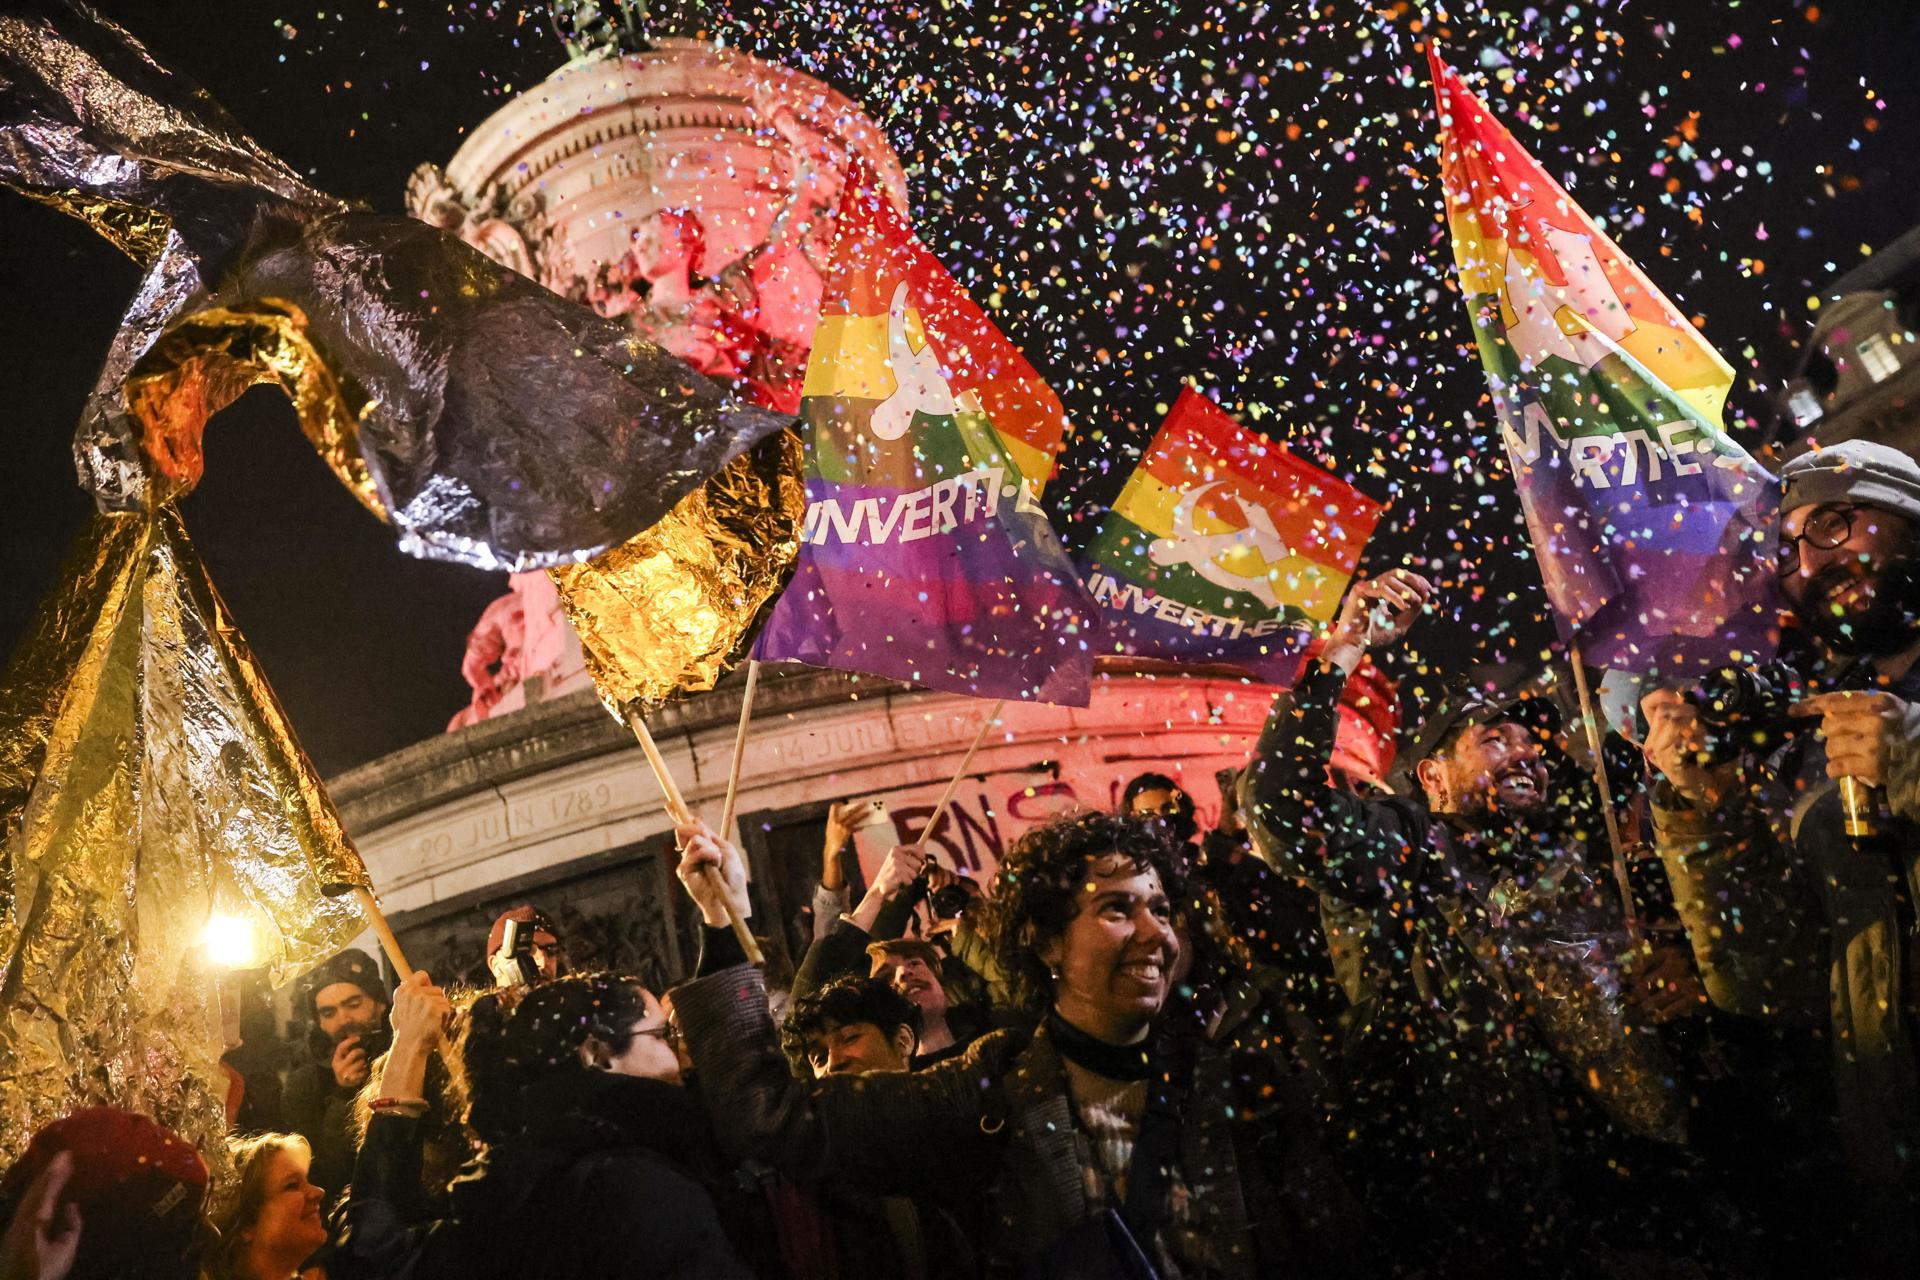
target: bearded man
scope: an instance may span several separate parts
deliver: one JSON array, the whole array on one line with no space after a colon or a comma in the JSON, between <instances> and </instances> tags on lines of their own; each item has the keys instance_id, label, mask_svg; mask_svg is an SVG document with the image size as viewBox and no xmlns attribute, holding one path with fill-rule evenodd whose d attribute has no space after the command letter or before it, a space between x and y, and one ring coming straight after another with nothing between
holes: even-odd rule
<instances>
[{"instance_id":1,"label":"bearded man","mask_svg":"<svg viewBox=\"0 0 1920 1280\"><path fill-rule=\"evenodd\" d=\"M290 1071L285 1093L288 1128L306 1138L313 1152L309 1180L324 1191L330 1205L351 1178L357 1147L352 1119L353 1100L369 1079L373 1064L392 1043L387 1017L390 1001L377 963L363 951L349 948L328 959L302 978L299 989L310 1021L308 1031L311 1058Z\"/></svg>"},{"instance_id":2,"label":"bearded man","mask_svg":"<svg viewBox=\"0 0 1920 1280\"><path fill-rule=\"evenodd\" d=\"M1353 586L1316 665L1276 702L1238 792L1257 854L1317 888L1327 917L1345 922L1333 964L1351 1004L1340 1075L1356 1085L1344 1122L1354 1169L1400 1264L1438 1275L1573 1274L1625 1240L1685 1237L1652 1221L1693 1199L1684 1183L1685 1110L1658 1039L1642 1028L1698 1006L1681 947L1631 955L1618 903L1594 869L1608 856L1600 817L1557 744L1559 713L1544 696L1462 696L1432 713L1403 753L1415 795L1363 796L1335 787L1328 776L1343 686L1369 647L1401 641L1432 595L1425 579L1401 568Z\"/></svg>"},{"instance_id":3,"label":"bearded man","mask_svg":"<svg viewBox=\"0 0 1920 1280\"><path fill-rule=\"evenodd\" d=\"M1692 703L1670 689L1643 698L1649 759L1664 777L1653 794L1656 840L1709 992L1716 1003L1735 1012L1824 1028L1832 1046L1833 1092L1840 1132L1852 1170L1881 1208L1868 1211L1883 1223L1910 1222L1920 1205L1920 1068L1915 1064L1920 984L1913 907L1920 880L1920 476L1913 458L1884 445L1856 438L1800 456L1783 468L1778 571L1782 592L1818 651L1803 666L1809 686L1829 690L1799 699L1789 713L1815 723L1774 751L1719 761ZM1839 782L1844 777L1876 790L1877 834L1848 834Z\"/></svg>"}]
</instances>

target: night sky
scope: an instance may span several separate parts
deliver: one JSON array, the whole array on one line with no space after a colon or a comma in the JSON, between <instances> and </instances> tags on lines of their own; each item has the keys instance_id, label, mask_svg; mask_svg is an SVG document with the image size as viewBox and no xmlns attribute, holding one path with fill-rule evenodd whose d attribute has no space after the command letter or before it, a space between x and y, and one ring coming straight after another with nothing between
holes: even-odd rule
<instances>
[{"instance_id":1,"label":"night sky","mask_svg":"<svg viewBox=\"0 0 1920 1280\"><path fill-rule=\"evenodd\" d=\"M1454 4L1430 27L1413 4L1022 4L829 3L711 7L728 42L829 79L883 123L907 166L921 234L1065 398L1077 432L1047 498L1068 541L1080 544L1184 380L1391 505L1368 558L1372 568L1412 560L1443 582L1443 614L1416 629L1407 674L1450 674L1469 658L1536 659L1551 633L1468 333L1441 224L1433 112L1419 43L1433 34L1494 110L1736 367L1735 426L1768 413L1768 393L1810 323L1809 292L1920 221L1920 6L1884 3ZM210 426L207 477L182 510L213 575L320 768L331 774L436 733L467 698L458 668L465 634L504 578L406 557L312 455L279 393L257 388ZM265 145L330 193L396 212L415 164L450 158L466 130L564 59L542 13L513 4L361 0L292 6L266 0L157 0L99 6L211 92ZM12 576L0 600L0 643L12 647L88 511L71 466L70 434L138 270L84 225L14 196L0 196L0 376L12 389L0 538Z\"/></svg>"}]
</instances>

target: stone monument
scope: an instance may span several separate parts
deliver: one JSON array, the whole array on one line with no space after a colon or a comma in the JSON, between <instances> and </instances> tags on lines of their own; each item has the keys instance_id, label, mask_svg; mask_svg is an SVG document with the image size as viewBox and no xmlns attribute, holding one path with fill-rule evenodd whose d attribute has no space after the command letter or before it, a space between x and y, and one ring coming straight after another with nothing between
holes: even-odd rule
<instances>
[{"instance_id":1,"label":"stone monument","mask_svg":"<svg viewBox=\"0 0 1920 1280\"><path fill-rule=\"evenodd\" d=\"M650 18L636 6L577 1L556 6L556 20L573 56L564 66L481 123L445 168L423 163L408 182L407 205L413 216L454 232L502 264L617 319L709 375L740 384L749 398L784 413L797 411L840 194L856 159L902 210L907 207L902 168L880 129L847 96L804 74L701 40L646 30L697 32L698 17ZM451 731L585 685L578 641L561 618L566 641L550 661L541 637L549 613L539 587L516 578L513 591L491 604L471 636L463 668L474 697L448 724Z\"/></svg>"},{"instance_id":2,"label":"stone monument","mask_svg":"<svg viewBox=\"0 0 1920 1280\"><path fill-rule=\"evenodd\" d=\"M575 32L575 57L482 123L445 167L423 164L410 179L406 200L413 215L457 234L498 261L631 326L710 376L740 382L765 406L793 413L821 299L821 276L831 244L835 209L852 163L859 159L901 209L906 208L904 175L881 130L847 97L812 77L725 47L676 35L643 38L636 20Z\"/></svg>"}]
</instances>

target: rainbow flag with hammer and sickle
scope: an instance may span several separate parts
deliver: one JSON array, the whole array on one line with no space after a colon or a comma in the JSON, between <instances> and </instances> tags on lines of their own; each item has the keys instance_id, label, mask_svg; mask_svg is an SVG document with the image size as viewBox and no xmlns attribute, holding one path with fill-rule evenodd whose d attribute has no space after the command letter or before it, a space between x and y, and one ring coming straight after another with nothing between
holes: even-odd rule
<instances>
[{"instance_id":1,"label":"rainbow flag with hammer and sickle","mask_svg":"<svg viewBox=\"0 0 1920 1280\"><path fill-rule=\"evenodd\" d=\"M1769 538L1777 499L1774 481L1720 426L1733 371L1643 273L1497 121L1429 44L1429 61L1440 114L1445 207L1461 284L1546 589L1562 640L1579 646L1587 664L1645 672L1723 665L1731 655L1769 652L1776 636Z\"/></svg>"},{"instance_id":2,"label":"rainbow flag with hammer and sickle","mask_svg":"<svg viewBox=\"0 0 1920 1280\"><path fill-rule=\"evenodd\" d=\"M1087 705L1091 678L1090 600L1037 499L1068 431L1060 400L926 249L863 166L848 176L801 405L805 433L807 509L796 571L756 644L755 657L868 673L983 697Z\"/></svg>"},{"instance_id":3,"label":"rainbow flag with hammer and sickle","mask_svg":"<svg viewBox=\"0 0 1920 1280\"><path fill-rule=\"evenodd\" d=\"M1380 505L1350 486L1239 425L1207 397L1187 387L1181 394L1085 553L1088 588L1102 611L1101 652L1176 662L1232 666L1262 683L1290 686L1320 625L1331 620L1380 515Z\"/></svg>"}]
</instances>

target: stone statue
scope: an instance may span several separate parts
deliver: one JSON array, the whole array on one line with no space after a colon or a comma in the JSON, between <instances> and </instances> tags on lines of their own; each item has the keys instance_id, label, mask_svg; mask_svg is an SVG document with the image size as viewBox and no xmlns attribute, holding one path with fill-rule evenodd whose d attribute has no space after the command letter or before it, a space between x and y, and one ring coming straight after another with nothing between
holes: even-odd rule
<instances>
[{"instance_id":1,"label":"stone statue","mask_svg":"<svg viewBox=\"0 0 1920 1280\"><path fill-rule=\"evenodd\" d=\"M510 574L510 591L490 604L469 636L461 670L472 691L472 701L449 721L448 732L588 684L578 639L562 614L556 589L545 571Z\"/></svg>"},{"instance_id":2,"label":"stone statue","mask_svg":"<svg viewBox=\"0 0 1920 1280\"><path fill-rule=\"evenodd\" d=\"M663 36L648 43L639 30L673 25L627 0L573 0L556 15L574 58L477 127L445 168L422 164L409 181L406 200L413 215L457 234L496 260L631 327L708 375L740 384L747 397L778 411L796 412L832 247L834 215L856 156L897 206L906 209L904 175L881 130L844 96L804 74L709 43ZM515 682L540 671L509 645L526 613L516 592L489 607L470 644L464 669L475 696L453 727L518 708L530 698Z\"/></svg>"}]
</instances>

